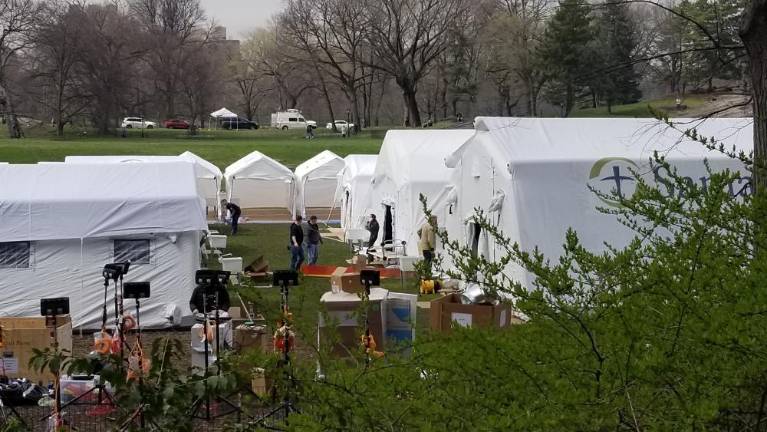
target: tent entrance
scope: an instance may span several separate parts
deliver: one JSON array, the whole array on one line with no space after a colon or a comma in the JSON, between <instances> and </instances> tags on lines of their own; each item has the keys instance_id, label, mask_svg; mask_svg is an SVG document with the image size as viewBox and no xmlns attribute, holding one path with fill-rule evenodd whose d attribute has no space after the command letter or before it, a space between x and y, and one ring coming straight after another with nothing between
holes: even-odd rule
<instances>
[{"instance_id":1,"label":"tent entrance","mask_svg":"<svg viewBox=\"0 0 767 432\"><path fill-rule=\"evenodd\" d=\"M471 255L476 258L479 254L479 243L482 229L480 225L472 222L469 225L469 243L468 243L471 249Z\"/></svg>"},{"instance_id":2,"label":"tent entrance","mask_svg":"<svg viewBox=\"0 0 767 432\"><path fill-rule=\"evenodd\" d=\"M393 242L393 206L389 205L384 205L384 211L385 209L383 232L382 245L391 245Z\"/></svg>"}]
</instances>

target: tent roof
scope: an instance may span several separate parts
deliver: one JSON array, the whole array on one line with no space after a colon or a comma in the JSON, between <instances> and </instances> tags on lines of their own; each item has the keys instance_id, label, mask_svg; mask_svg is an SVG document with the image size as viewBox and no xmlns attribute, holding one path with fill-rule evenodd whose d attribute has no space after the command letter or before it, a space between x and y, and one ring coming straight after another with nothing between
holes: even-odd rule
<instances>
[{"instance_id":1,"label":"tent roof","mask_svg":"<svg viewBox=\"0 0 767 432\"><path fill-rule=\"evenodd\" d=\"M225 169L224 176L229 179L233 178L249 178L269 180L278 180L293 179L294 176L292 171L284 165L258 151L253 151L232 164Z\"/></svg>"},{"instance_id":2,"label":"tent roof","mask_svg":"<svg viewBox=\"0 0 767 432\"><path fill-rule=\"evenodd\" d=\"M636 160L652 158L654 151L679 159L710 157L722 157L721 153L709 150L699 143L683 136L681 132L656 119L640 118L524 118L502 117L478 117L475 121L476 135L448 158L446 162L447 166L454 167L458 164L462 155L477 141L492 142L496 155L511 164L538 163L545 161L584 160L597 160L608 157L624 157ZM734 145L748 152L752 147L752 119L728 118L711 118L706 120L672 119L678 129L697 128L699 135L715 137L730 148Z\"/></svg>"},{"instance_id":3,"label":"tent roof","mask_svg":"<svg viewBox=\"0 0 767 432\"><path fill-rule=\"evenodd\" d=\"M449 171L445 164L445 157L451 154L463 144L474 134L474 130L443 129L445 130L389 130L384 139L377 161L373 177L374 183L385 176L389 178L399 187L410 182L431 183L449 179Z\"/></svg>"},{"instance_id":4,"label":"tent roof","mask_svg":"<svg viewBox=\"0 0 767 432\"><path fill-rule=\"evenodd\" d=\"M186 151L179 156L180 158L192 161L198 165L197 173L199 178L201 172L200 168L208 172L210 176L218 179L222 178L223 174L220 168L203 158L189 151Z\"/></svg>"},{"instance_id":5,"label":"tent roof","mask_svg":"<svg viewBox=\"0 0 767 432\"><path fill-rule=\"evenodd\" d=\"M204 215L204 203L198 195L193 166L187 162L170 163L110 164L64 164L4 165L0 168L0 184L10 185L0 190L0 213L4 222L0 225L0 238L4 241L27 241L61 239L77 239L108 236L206 230L207 226Z\"/></svg>"},{"instance_id":6,"label":"tent roof","mask_svg":"<svg viewBox=\"0 0 767 432\"><path fill-rule=\"evenodd\" d=\"M334 153L328 150L325 150L297 166L295 170L295 174L297 178L302 179L306 177L317 178L331 178L335 179L340 170L344 169L344 160Z\"/></svg>"},{"instance_id":7,"label":"tent roof","mask_svg":"<svg viewBox=\"0 0 767 432\"><path fill-rule=\"evenodd\" d=\"M238 117L238 115L236 114L224 107L210 114L211 117L220 118L227 118Z\"/></svg>"},{"instance_id":8,"label":"tent roof","mask_svg":"<svg viewBox=\"0 0 767 432\"><path fill-rule=\"evenodd\" d=\"M372 177L375 170L378 155L356 154L345 156L344 161L344 168L338 173L341 183L347 183L356 177Z\"/></svg>"},{"instance_id":9,"label":"tent roof","mask_svg":"<svg viewBox=\"0 0 767 432\"><path fill-rule=\"evenodd\" d=\"M193 153L187 151L178 156L166 155L115 155L93 156L69 156L65 157L65 163L87 164L102 163L124 163L147 162L159 163L176 162L189 162L195 164L195 170L197 178L213 178L222 179L222 173L220 169L211 163Z\"/></svg>"}]
</instances>

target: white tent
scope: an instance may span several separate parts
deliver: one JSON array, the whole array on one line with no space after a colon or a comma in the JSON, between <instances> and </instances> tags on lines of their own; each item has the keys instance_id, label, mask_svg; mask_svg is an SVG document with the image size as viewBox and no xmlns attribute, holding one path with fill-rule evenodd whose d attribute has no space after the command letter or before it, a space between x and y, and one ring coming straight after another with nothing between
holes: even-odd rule
<instances>
[{"instance_id":1,"label":"white tent","mask_svg":"<svg viewBox=\"0 0 767 432\"><path fill-rule=\"evenodd\" d=\"M389 130L385 137L377 161L373 176L367 213L375 213L382 228L378 240L385 241L391 240L396 246L406 241L406 255L420 255L417 245L418 240L417 231L425 220L419 195L426 195L429 206L438 214L443 211L445 199L450 193L450 170L445 165L445 158L452 153L474 134L474 130Z\"/></svg>"},{"instance_id":2,"label":"white tent","mask_svg":"<svg viewBox=\"0 0 767 432\"><path fill-rule=\"evenodd\" d=\"M365 213L372 177L376 167L377 155L354 154L344 157L344 167L338 174L338 185L336 193L336 202L341 202L341 227L346 233L352 230L364 230L367 214Z\"/></svg>"},{"instance_id":3,"label":"white tent","mask_svg":"<svg viewBox=\"0 0 767 432\"><path fill-rule=\"evenodd\" d=\"M293 211L293 203L295 176L291 170L275 160L257 151L253 151L225 169L224 176L228 199L243 208L284 208Z\"/></svg>"},{"instance_id":4,"label":"white tent","mask_svg":"<svg viewBox=\"0 0 767 432\"><path fill-rule=\"evenodd\" d=\"M297 166L295 170L296 182L295 213L307 217L306 208L323 208L328 209L334 207L336 203L335 194L338 183L338 174L344 167L344 160L331 151L325 150Z\"/></svg>"},{"instance_id":5,"label":"white tent","mask_svg":"<svg viewBox=\"0 0 767 432\"><path fill-rule=\"evenodd\" d=\"M220 119L221 118L235 118L239 116L236 114L224 107L214 112L210 113L210 116L214 118Z\"/></svg>"},{"instance_id":6,"label":"white tent","mask_svg":"<svg viewBox=\"0 0 767 432\"><path fill-rule=\"evenodd\" d=\"M445 221L450 237L463 242L490 259L499 258L499 252L487 235L468 222L476 207L484 210L511 240L518 242L524 250L532 250L536 245L548 258L555 259L560 255L568 226L575 229L584 247L595 252L604 250L604 241L616 247L625 246L634 233L618 222L616 216L601 213L596 209L619 205L615 201L600 199L589 187L607 193L618 191L626 197L633 193L634 185L630 170L635 170L667 192L672 193L665 169L649 164L655 149L684 176L697 183L705 182L708 175L703 162L706 158L714 169L744 170L740 163L684 138L681 133L654 119L584 119L496 118L478 117L475 122L476 134L448 159L447 165L454 168L453 182L456 186L453 214ZM726 148L735 145L748 151L753 147L751 119L708 119L698 127L702 134L724 140ZM750 179L745 172L741 180L732 185L732 195L750 193ZM511 276L530 287L531 277L515 264L506 269ZM684 128L695 126L697 121L685 126L685 120L675 120Z\"/></svg>"},{"instance_id":7,"label":"white tent","mask_svg":"<svg viewBox=\"0 0 767 432\"><path fill-rule=\"evenodd\" d=\"M220 169L216 166L204 159L191 152L187 151L178 156L133 155L95 156L66 156L65 163L89 164L98 163L117 163L150 162L159 163L184 161L193 163L195 167L195 171L197 179L197 185L198 193L206 200L206 206L214 208L218 208L218 195L223 175Z\"/></svg>"},{"instance_id":8,"label":"white tent","mask_svg":"<svg viewBox=\"0 0 767 432\"><path fill-rule=\"evenodd\" d=\"M104 298L102 270L105 264L130 260L132 264L124 281L147 281L151 283L151 298L142 301L142 325L157 328L179 324L179 318L190 313L187 304L190 293L195 286L194 275L200 264L199 241L207 227L203 212L203 203L197 193L194 169L190 163L107 164L69 164L3 165L0 169L0 235L0 315L9 316L39 315L40 298L69 296L74 325L90 329L100 328ZM114 287L110 285L108 307L113 303ZM113 307L109 307L109 316L114 317Z\"/></svg>"}]
</instances>

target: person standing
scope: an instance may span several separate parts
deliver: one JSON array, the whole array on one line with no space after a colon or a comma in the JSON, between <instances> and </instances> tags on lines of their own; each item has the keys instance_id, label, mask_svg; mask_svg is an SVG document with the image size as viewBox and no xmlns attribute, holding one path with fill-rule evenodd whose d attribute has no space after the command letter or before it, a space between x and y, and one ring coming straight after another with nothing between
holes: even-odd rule
<instances>
[{"instance_id":1,"label":"person standing","mask_svg":"<svg viewBox=\"0 0 767 432\"><path fill-rule=\"evenodd\" d=\"M224 201L225 205L225 209L228 210L231 216L231 231L232 229L231 235L236 235L238 230L238 226L239 220L241 216L241 208L237 205L233 203Z\"/></svg>"},{"instance_id":2,"label":"person standing","mask_svg":"<svg viewBox=\"0 0 767 432\"><path fill-rule=\"evenodd\" d=\"M299 272L305 258L304 255L304 251L302 246L304 238L302 223L303 219L301 215L296 215L294 221L290 227L290 245L289 247L291 254L290 270Z\"/></svg>"},{"instance_id":3,"label":"person standing","mask_svg":"<svg viewBox=\"0 0 767 432\"><path fill-rule=\"evenodd\" d=\"M311 216L308 223L307 245L308 263L312 265L316 264L318 259L320 246L323 242L317 221L317 216Z\"/></svg>"},{"instance_id":4,"label":"person standing","mask_svg":"<svg viewBox=\"0 0 767 432\"><path fill-rule=\"evenodd\" d=\"M306 129L306 133L305 138L308 139L312 139L314 138L314 134L312 125L308 124L307 123Z\"/></svg>"},{"instance_id":5,"label":"person standing","mask_svg":"<svg viewBox=\"0 0 767 432\"><path fill-rule=\"evenodd\" d=\"M367 246L369 250L373 248L377 239L380 227L375 214L371 214L369 219L366 224L365 229L369 231L370 235Z\"/></svg>"},{"instance_id":6,"label":"person standing","mask_svg":"<svg viewBox=\"0 0 767 432\"><path fill-rule=\"evenodd\" d=\"M418 231L419 239L419 248L421 251L427 268L428 274L431 274L431 268L433 260L436 241L435 230L437 222L436 216L432 215L421 227Z\"/></svg>"}]
</instances>

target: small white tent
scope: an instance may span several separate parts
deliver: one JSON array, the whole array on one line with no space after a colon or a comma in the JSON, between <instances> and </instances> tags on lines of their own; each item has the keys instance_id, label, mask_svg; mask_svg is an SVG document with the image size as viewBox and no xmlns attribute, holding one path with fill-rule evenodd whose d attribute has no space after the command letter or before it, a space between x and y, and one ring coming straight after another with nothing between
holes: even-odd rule
<instances>
[{"instance_id":1,"label":"small white tent","mask_svg":"<svg viewBox=\"0 0 767 432\"><path fill-rule=\"evenodd\" d=\"M365 212L372 178L378 157L377 155L354 154L344 157L344 167L338 174L338 185L336 193L336 202L341 202L341 228L347 233L352 230L363 230L367 216Z\"/></svg>"},{"instance_id":2,"label":"small white tent","mask_svg":"<svg viewBox=\"0 0 767 432\"><path fill-rule=\"evenodd\" d=\"M198 193L206 200L206 206L214 208L218 208L218 195L223 175L220 169L216 166L204 159L191 152L187 151L178 156L133 155L87 156L66 156L65 163L87 164L100 163L117 163L150 162L159 163L184 161L193 163L195 166L195 171L197 179L197 185Z\"/></svg>"},{"instance_id":3,"label":"small white tent","mask_svg":"<svg viewBox=\"0 0 767 432\"><path fill-rule=\"evenodd\" d=\"M683 134L654 119L624 119L496 118L478 117L475 122L476 134L448 159L447 165L454 168L453 182L456 187L454 210L445 225L451 238L461 241L489 259L499 258L498 251L487 235L468 222L476 207L484 210L512 241L518 242L523 250L532 250L536 245L548 258L555 259L560 255L568 226L575 229L584 247L595 252L604 250L604 241L616 247L625 246L634 233L619 222L615 216L599 212L596 207L618 206L617 202L600 198L589 187L608 194L614 191L630 197L635 183L629 170L635 170L667 192L673 194L666 170L649 162L656 150L692 182L705 182L708 176L704 163L706 158L714 170L730 169L743 171L742 164L685 138ZM747 151L753 147L751 119L708 119L698 126L701 134L722 139L728 149L735 145ZM513 263L507 270L508 275L528 286L532 277ZM743 172L743 177L732 185L732 195L750 193L750 178ZM679 125L690 122L685 128L699 125L696 121L676 120Z\"/></svg>"},{"instance_id":4,"label":"small white tent","mask_svg":"<svg viewBox=\"0 0 767 432\"><path fill-rule=\"evenodd\" d=\"M425 221L419 194L425 195L429 206L439 216L444 207L445 200L450 194L450 170L445 165L445 159L473 135L474 130L389 130L385 137L377 161L373 176L367 213L376 214L381 228L379 240L385 242L392 241L396 246L406 241L406 255L420 255L417 244L418 240L417 231Z\"/></svg>"},{"instance_id":5,"label":"small white tent","mask_svg":"<svg viewBox=\"0 0 767 432\"><path fill-rule=\"evenodd\" d=\"M325 150L297 166L295 170L296 182L295 213L307 217L307 208L316 208L329 209L335 206L336 202L335 195L338 183L338 174L344 167L344 160L331 151Z\"/></svg>"},{"instance_id":6,"label":"small white tent","mask_svg":"<svg viewBox=\"0 0 767 432\"><path fill-rule=\"evenodd\" d=\"M199 241L207 227L203 212L203 203L197 192L193 166L188 163L105 164L68 164L4 165L0 168L0 260L0 314L7 316L38 315L41 298L69 296L73 325L91 329L100 328L104 295L102 271L105 264L130 260L132 264L124 281L147 281L151 283L151 297L142 302L142 325L155 328L177 325L180 315L189 315L187 301L195 284L194 275L200 264ZM107 305L111 305L115 289L111 285ZM114 307L109 307L109 316L114 317Z\"/></svg>"},{"instance_id":7,"label":"small white tent","mask_svg":"<svg viewBox=\"0 0 767 432\"><path fill-rule=\"evenodd\" d=\"M232 202L236 203L242 208L284 208L289 211L293 211L293 203L295 180L293 172L282 164L258 151L253 151L225 169L224 176L228 198Z\"/></svg>"},{"instance_id":8,"label":"small white tent","mask_svg":"<svg viewBox=\"0 0 767 432\"><path fill-rule=\"evenodd\" d=\"M210 116L217 119L226 118L234 118L238 117L237 114L236 114L224 107L214 112L210 113Z\"/></svg>"}]
</instances>

